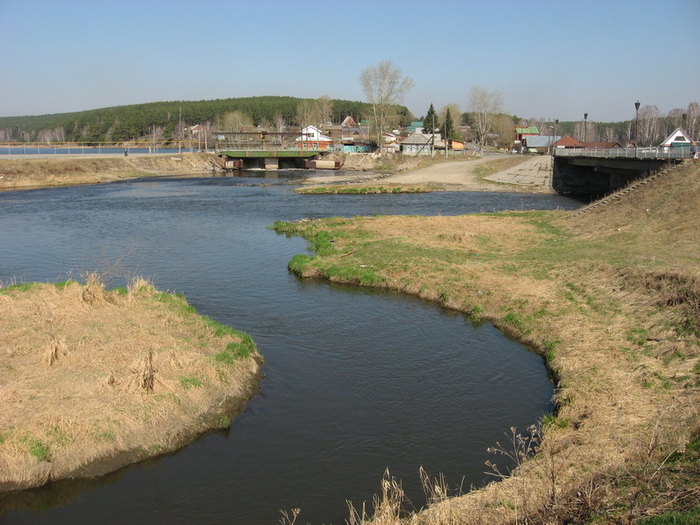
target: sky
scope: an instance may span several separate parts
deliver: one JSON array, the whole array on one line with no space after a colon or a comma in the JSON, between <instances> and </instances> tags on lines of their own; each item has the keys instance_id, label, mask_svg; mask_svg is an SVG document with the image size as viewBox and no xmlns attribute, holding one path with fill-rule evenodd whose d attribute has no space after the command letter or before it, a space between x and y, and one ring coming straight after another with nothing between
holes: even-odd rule
<instances>
[{"instance_id":1,"label":"sky","mask_svg":"<svg viewBox=\"0 0 700 525\"><path fill-rule=\"evenodd\" d=\"M700 101L700 0L480 0L393 0L313 2L302 0L139 0L0 0L0 116L39 115L158 101L214 99L270 95L316 98L326 95L334 99L367 100L358 79L363 70L388 59L415 83L402 101L417 118L425 114L431 102L438 109L450 103L468 111L470 90L475 86L502 93L504 111L522 118L581 120L586 112L590 121L618 121L634 119L634 101L657 106L662 113Z\"/></svg>"}]
</instances>

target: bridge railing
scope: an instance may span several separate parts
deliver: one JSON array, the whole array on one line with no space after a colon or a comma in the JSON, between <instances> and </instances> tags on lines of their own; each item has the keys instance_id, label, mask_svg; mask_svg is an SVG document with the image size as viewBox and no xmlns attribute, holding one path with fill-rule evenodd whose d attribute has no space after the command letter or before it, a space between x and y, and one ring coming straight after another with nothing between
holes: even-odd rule
<instances>
[{"instance_id":1,"label":"bridge railing","mask_svg":"<svg viewBox=\"0 0 700 525\"><path fill-rule=\"evenodd\" d=\"M691 157L690 149L682 148L648 147L643 147L633 148L629 148L559 148L554 150L554 156L563 157L584 157L607 158L629 158L652 159L681 159Z\"/></svg>"}]
</instances>

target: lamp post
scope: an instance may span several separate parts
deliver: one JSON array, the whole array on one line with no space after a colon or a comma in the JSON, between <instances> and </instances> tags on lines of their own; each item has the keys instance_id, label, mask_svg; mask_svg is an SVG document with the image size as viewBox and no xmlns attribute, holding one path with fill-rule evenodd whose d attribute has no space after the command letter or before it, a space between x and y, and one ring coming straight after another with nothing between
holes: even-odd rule
<instances>
[{"instance_id":1,"label":"lamp post","mask_svg":"<svg viewBox=\"0 0 700 525\"><path fill-rule=\"evenodd\" d=\"M588 112L585 112L584 115L584 147L585 149L585 144L587 140L587 124Z\"/></svg>"},{"instance_id":2,"label":"lamp post","mask_svg":"<svg viewBox=\"0 0 700 525\"><path fill-rule=\"evenodd\" d=\"M635 147L637 146L638 138L638 113L640 105L640 104L639 100L634 103L636 115L635 118L635 133L634 137L635 141Z\"/></svg>"},{"instance_id":3,"label":"lamp post","mask_svg":"<svg viewBox=\"0 0 700 525\"><path fill-rule=\"evenodd\" d=\"M555 154L556 150L556 142L559 140L557 139L558 133L558 126L559 120L557 119L555 119L554 135L554 139L555 139L553 151L552 153Z\"/></svg>"}]
</instances>

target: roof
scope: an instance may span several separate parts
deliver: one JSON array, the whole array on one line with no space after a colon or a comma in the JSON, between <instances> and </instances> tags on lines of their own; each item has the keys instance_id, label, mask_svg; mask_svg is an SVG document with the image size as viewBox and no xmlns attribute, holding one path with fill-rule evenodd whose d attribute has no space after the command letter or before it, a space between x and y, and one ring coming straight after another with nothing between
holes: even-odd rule
<instances>
[{"instance_id":1,"label":"roof","mask_svg":"<svg viewBox=\"0 0 700 525\"><path fill-rule=\"evenodd\" d=\"M580 148L584 147L584 144L576 139L570 136L565 136L557 141L556 144L557 147L572 148Z\"/></svg>"},{"instance_id":2,"label":"roof","mask_svg":"<svg viewBox=\"0 0 700 525\"><path fill-rule=\"evenodd\" d=\"M621 147L619 142L612 141L610 142L587 142L583 143L585 148L594 149L608 149L612 148Z\"/></svg>"},{"instance_id":3,"label":"roof","mask_svg":"<svg viewBox=\"0 0 700 525\"><path fill-rule=\"evenodd\" d=\"M402 141L402 144L410 144L423 145L428 144L431 140L431 135L416 132L412 133Z\"/></svg>"},{"instance_id":4,"label":"roof","mask_svg":"<svg viewBox=\"0 0 700 525\"><path fill-rule=\"evenodd\" d=\"M673 144L691 144L692 140L683 129L679 127L670 134L661 144L661 146L670 146Z\"/></svg>"},{"instance_id":5,"label":"roof","mask_svg":"<svg viewBox=\"0 0 700 525\"><path fill-rule=\"evenodd\" d=\"M528 126L526 127L515 127L515 130L516 134L540 135L539 129L535 126Z\"/></svg>"}]
</instances>

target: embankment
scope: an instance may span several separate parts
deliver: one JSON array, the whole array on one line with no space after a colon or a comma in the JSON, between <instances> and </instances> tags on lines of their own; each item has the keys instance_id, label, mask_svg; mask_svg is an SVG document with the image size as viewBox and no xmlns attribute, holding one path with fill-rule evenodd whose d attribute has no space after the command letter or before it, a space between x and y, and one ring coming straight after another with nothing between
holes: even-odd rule
<instances>
[{"instance_id":1,"label":"embankment","mask_svg":"<svg viewBox=\"0 0 700 525\"><path fill-rule=\"evenodd\" d=\"M184 153L164 155L150 154L146 155L112 156L89 155L33 158L0 158L0 190L21 189L79 184L90 184L148 176L201 173L211 172L213 155L204 153Z\"/></svg>"},{"instance_id":2,"label":"embankment","mask_svg":"<svg viewBox=\"0 0 700 525\"><path fill-rule=\"evenodd\" d=\"M519 212L451 217L373 217L276 224L277 231L300 234L312 242L318 256L298 255L290 263L290 269L304 277L319 277L339 282L395 289L462 312L475 321L489 321L543 354L557 381L557 411L532 429L516 429L493 447L495 464L504 454L517 464L513 477L502 466L491 471L501 481L461 497L447 498L444 486L429 481L431 508L402 520L400 493L382 495L377 512L395 517L381 523L479 524L534 523L629 523L670 510L688 512L700 503L700 251L700 163L691 160L612 203L575 217L563 212Z\"/></svg>"},{"instance_id":3,"label":"embankment","mask_svg":"<svg viewBox=\"0 0 700 525\"><path fill-rule=\"evenodd\" d=\"M58 284L26 284L0 289L0 348L4 349L0 361L0 493L39 486L57 480L98 476L139 460L174 451L208 430L229 427L230 421L257 391L262 359L249 336L197 314L181 296L158 292L148 283L137 279L125 290L108 291L94 275L89 277L85 286L72 281Z\"/></svg>"}]
</instances>

